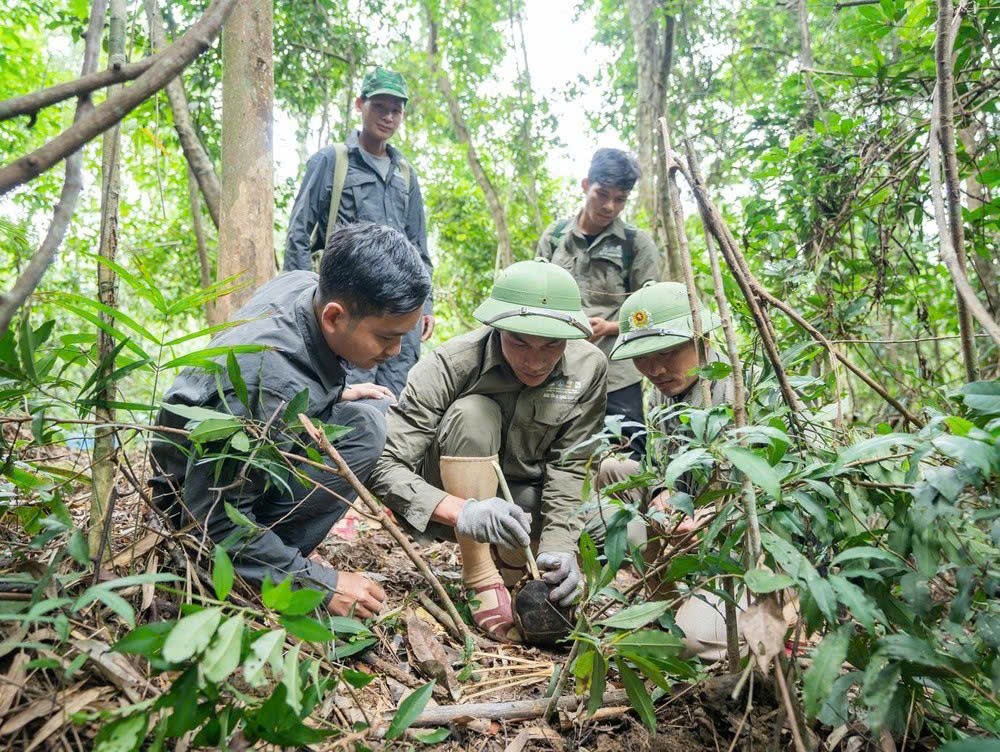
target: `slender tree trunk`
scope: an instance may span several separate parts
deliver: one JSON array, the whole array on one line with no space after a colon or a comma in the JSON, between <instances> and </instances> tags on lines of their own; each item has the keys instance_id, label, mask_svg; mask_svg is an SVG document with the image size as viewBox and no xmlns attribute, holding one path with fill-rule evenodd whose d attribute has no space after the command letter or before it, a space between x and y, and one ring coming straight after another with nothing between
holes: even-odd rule
<instances>
[{"instance_id":1,"label":"slender tree trunk","mask_svg":"<svg viewBox=\"0 0 1000 752\"><path fill-rule=\"evenodd\" d=\"M181 74L165 86L172 113L174 126L179 138L183 152L205 198L205 202L213 222L219 228L219 207L221 187L214 165L194 128ZM156 0L143 0L149 28L150 37L155 53L169 46L166 37L162 15Z\"/></svg>"},{"instance_id":2,"label":"slender tree trunk","mask_svg":"<svg viewBox=\"0 0 1000 752\"><path fill-rule=\"evenodd\" d=\"M89 548L95 563L95 572L100 570L105 557L112 551L108 537L110 517L113 512L116 495L117 455L117 439L114 430L103 425L95 429L92 474L93 485L88 536ZM120 123L104 132L102 144L102 189L99 257L111 261L115 260L118 243L120 180ZM97 331L98 381L101 386L96 392L95 418L110 425L116 421L116 410L108 405L115 399L116 385L112 375L115 370L115 340L102 329ZM111 0L109 11L109 34L108 41L109 69L120 69L125 63L126 18L127 13L125 0ZM98 262L98 299L109 311L117 308L117 277L110 266ZM110 326L114 324L114 315L102 312L99 318ZM109 87L108 96L114 96L123 85L117 84Z\"/></svg>"},{"instance_id":3,"label":"slender tree trunk","mask_svg":"<svg viewBox=\"0 0 1000 752\"><path fill-rule=\"evenodd\" d=\"M189 165L186 169L189 201L199 263L200 281L202 288L207 288L213 283L212 274L213 266L209 257L201 210L201 196L197 181ZM216 301L207 301L205 305L206 319L210 325L222 323L218 315Z\"/></svg>"},{"instance_id":4,"label":"slender tree trunk","mask_svg":"<svg viewBox=\"0 0 1000 752\"><path fill-rule=\"evenodd\" d=\"M657 217L657 204L654 193L654 177L657 173L655 148L657 127L657 120L660 115L658 105L660 94L660 27L656 12L656 0L627 0L628 15L632 33L637 70L637 96L636 129L639 161L642 173L639 183L639 203L651 227L655 225Z\"/></svg>"},{"instance_id":5,"label":"slender tree trunk","mask_svg":"<svg viewBox=\"0 0 1000 752\"><path fill-rule=\"evenodd\" d=\"M465 148L468 164L485 198L495 226L498 241L497 260L500 267L505 268L514 262L514 258L506 211L497 191L480 160L475 146L471 139L470 132L447 74L440 65L437 43L438 24L429 5L425 5L429 31L427 55L436 84L446 103L451 123L457 139Z\"/></svg>"},{"instance_id":6,"label":"slender tree trunk","mask_svg":"<svg viewBox=\"0 0 1000 752\"><path fill-rule=\"evenodd\" d=\"M968 382L978 380L979 369L972 318L969 308L973 300L967 301L962 287L970 287L968 283L961 200L959 169L955 147L953 57L954 37L952 31L953 19L957 25L951 0L938 0L935 51L937 78L935 90L937 119L932 116L931 148L932 154L932 180L939 173L933 157L939 148L942 155L947 215L946 223L938 217L939 233L941 237L943 260L951 272L957 289L956 299L963 356ZM931 182L935 201L939 201L940 195Z\"/></svg>"},{"instance_id":7,"label":"slender tree trunk","mask_svg":"<svg viewBox=\"0 0 1000 752\"><path fill-rule=\"evenodd\" d=\"M218 279L240 274L247 286L219 300L220 318L224 321L251 296L255 288L273 276L276 270L273 243L274 210L272 142L273 76L273 9L271 0L239 0L223 30L222 186L220 208Z\"/></svg>"}]
</instances>

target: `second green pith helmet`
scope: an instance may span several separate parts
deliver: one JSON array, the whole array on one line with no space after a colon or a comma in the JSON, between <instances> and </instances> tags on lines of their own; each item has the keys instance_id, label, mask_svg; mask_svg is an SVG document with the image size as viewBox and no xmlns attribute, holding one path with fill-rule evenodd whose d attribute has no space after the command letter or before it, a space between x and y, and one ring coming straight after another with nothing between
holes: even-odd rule
<instances>
[{"instance_id":1,"label":"second green pith helmet","mask_svg":"<svg viewBox=\"0 0 1000 752\"><path fill-rule=\"evenodd\" d=\"M670 349L693 339L691 311L685 285L674 282L648 283L625 300L619 314L620 333L612 349L610 358L615 361L635 358L652 353ZM702 304L701 317L702 333L706 334L721 325L719 318Z\"/></svg>"},{"instance_id":2,"label":"second green pith helmet","mask_svg":"<svg viewBox=\"0 0 1000 752\"><path fill-rule=\"evenodd\" d=\"M571 274L563 268L539 258L532 261L516 262L500 272L496 279L490 296L473 313L478 322L500 329L554 339L580 339L590 337L592 332L582 307L579 289Z\"/></svg>"}]
</instances>

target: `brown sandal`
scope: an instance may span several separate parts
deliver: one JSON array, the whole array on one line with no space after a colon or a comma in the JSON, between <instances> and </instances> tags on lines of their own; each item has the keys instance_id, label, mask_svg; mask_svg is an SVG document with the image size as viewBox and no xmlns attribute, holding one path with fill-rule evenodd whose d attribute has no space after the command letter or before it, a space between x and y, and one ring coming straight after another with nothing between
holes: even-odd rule
<instances>
[{"instance_id":1,"label":"brown sandal","mask_svg":"<svg viewBox=\"0 0 1000 752\"><path fill-rule=\"evenodd\" d=\"M511 594L503 582L476 588L469 588L476 597L487 595L491 591L495 593L497 605L491 608L484 608L480 605L479 610L472 609L473 621L477 628L493 639L505 643L518 643L522 641L521 637L514 623Z\"/></svg>"}]
</instances>

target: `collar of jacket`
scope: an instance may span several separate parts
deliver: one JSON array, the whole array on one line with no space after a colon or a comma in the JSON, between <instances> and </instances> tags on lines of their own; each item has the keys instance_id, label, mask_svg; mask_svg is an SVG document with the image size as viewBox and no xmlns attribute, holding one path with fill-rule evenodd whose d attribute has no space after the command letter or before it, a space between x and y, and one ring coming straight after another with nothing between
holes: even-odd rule
<instances>
[{"instance_id":1,"label":"collar of jacket","mask_svg":"<svg viewBox=\"0 0 1000 752\"><path fill-rule=\"evenodd\" d=\"M304 343L306 352L315 354L314 362L319 379L325 388L338 394L343 390L346 380L347 361L331 350L322 333L313 302L318 291L318 284L308 287L300 293L295 303L296 322Z\"/></svg>"},{"instance_id":2,"label":"collar of jacket","mask_svg":"<svg viewBox=\"0 0 1000 752\"><path fill-rule=\"evenodd\" d=\"M485 375L494 368L503 368L510 377L516 381L516 376L504 357L502 352L501 337L501 331L490 326L484 353L481 375ZM532 388L542 388L564 373L566 364L565 351L551 373L541 385Z\"/></svg>"},{"instance_id":3,"label":"collar of jacket","mask_svg":"<svg viewBox=\"0 0 1000 752\"><path fill-rule=\"evenodd\" d=\"M591 247L597 246L602 239L608 235L613 235L623 241L626 241L625 224L620 216L615 218L609 226L596 237ZM582 216L583 210L581 209L577 214L572 225L574 234L583 239L584 235L579 226L580 217Z\"/></svg>"},{"instance_id":4,"label":"collar of jacket","mask_svg":"<svg viewBox=\"0 0 1000 752\"><path fill-rule=\"evenodd\" d=\"M345 143L349 151L361 151L361 146L359 140L359 131L353 130L346 139ZM398 164L400 152L395 147L386 142L386 151L391 161L394 165Z\"/></svg>"}]
</instances>

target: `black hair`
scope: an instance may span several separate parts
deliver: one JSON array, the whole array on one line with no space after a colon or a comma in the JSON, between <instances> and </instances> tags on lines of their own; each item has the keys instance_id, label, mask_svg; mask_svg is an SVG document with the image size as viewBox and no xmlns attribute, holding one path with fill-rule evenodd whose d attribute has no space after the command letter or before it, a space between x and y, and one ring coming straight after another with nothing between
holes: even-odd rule
<instances>
[{"instance_id":1,"label":"black hair","mask_svg":"<svg viewBox=\"0 0 1000 752\"><path fill-rule=\"evenodd\" d=\"M587 178L590 183L597 183L604 186L618 188L625 191L631 191L641 175L641 170L635 158L629 153L619 149L609 148L600 148L594 154L588 172Z\"/></svg>"},{"instance_id":2,"label":"black hair","mask_svg":"<svg viewBox=\"0 0 1000 752\"><path fill-rule=\"evenodd\" d=\"M417 250L402 233L392 228L368 222L361 222L337 229L330 237L320 263L319 278L320 303L325 303L335 300L342 303L353 316L403 315L422 307L431 290L431 280Z\"/></svg>"}]
</instances>

